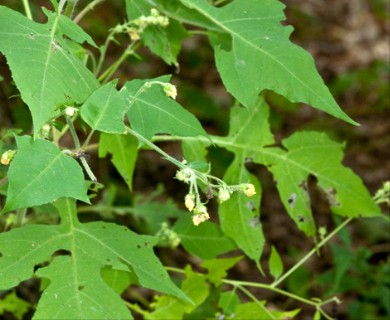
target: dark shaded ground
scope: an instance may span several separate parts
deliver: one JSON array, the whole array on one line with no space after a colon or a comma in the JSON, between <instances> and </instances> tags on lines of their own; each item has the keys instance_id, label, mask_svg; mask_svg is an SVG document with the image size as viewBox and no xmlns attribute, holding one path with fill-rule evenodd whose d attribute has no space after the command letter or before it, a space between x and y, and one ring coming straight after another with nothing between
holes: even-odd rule
<instances>
[{"instance_id":1,"label":"dark shaded ground","mask_svg":"<svg viewBox=\"0 0 390 320\"><path fill-rule=\"evenodd\" d=\"M273 129L279 140L300 129L315 128L328 131L337 139L347 142L344 163L360 176L372 194L390 177L389 55L389 37L388 2L377 0L329 0L285 0L287 23L294 26L293 41L306 49L313 55L320 73L328 84L343 110L362 125L354 127L335 119L309 107L287 108L270 99L273 106ZM180 60L180 71L174 79L187 93L200 88L215 99L209 111L201 106L192 106L191 110L199 117L207 130L214 134L226 134L229 107L232 101L223 88L213 64L212 52L204 38L199 37L185 42ZM384 284L386 274L378 271L389 258L390 249L388 224L368 220L352 223L349 228L354 256L358 256L360 248L368 248L372 253L365 270L369 279L376 271L379 276L375 280L364 282L365 273L351 270L348 274L352 281L358 282L359 286L339 296L345 303L329 312L339 319L353 318L348 308L354 300L369 308L378 307L377 314L386 318L386 312L381 305L380 296L368 296L370 291ZM275 245L282 254L285 265L290 266L313 247L313 243L297 230L288 217L279 200L271 175L263 167L249 166L251 170L260 177L264 190L261 207L263 228L269 244ZM176 197L181 202L185 192L179 184L172 179L176 169L153 152L143 152L139 158L134 183L135 192L149 193L160 183L164 184L167 195ZM323 296L327 286L321 283L321 275L338 265L328 246L319 257L314 258L284 287L289 290L301 290L311 296ZM117 75L121 79L151 77L176 71L156 59L152 63L126 63ZM332 230L335 224L328 210L325 199L313 189L313 209L318 225L326 225L328 230ZM270 282L258 275L252 263L245 259L228 275L239 280ZM97 7L95 14L110 26L122 21L123 13L110 2ZM18 118L24 116L11 111L4 101L10 94L1 87L0 127L8 127L19 122ZM160 250L162 261L182 267L189 262L196 265L198 260L183 256L183 252ZM253 290L257 297L268 300L277 307L289 309L302 306L265 291ZM180 159L180 145L167 143L160 146L176 157ZM216 173L222 174L226 158L215 158ZM34 301L38 297L22 286L20 290L22 295ZM313 315L313 309L303 311L300 320ZM4 59L0 56L0 70L2 75L6 73ZM96 27L88 18L85 22L86 29L92 30ZM118 49L110 51L110 58L115 59L119 54ZM270 251L267 245L264 255L264 267ZM145 49L144 55L153 59ZM340 240L335 239L335 243L343 244ZM210 97L205 96L206 101L210 103ZM324 284L333 282L325 279ZM187 105L184 96L182 104ZM390 211L384 206L383 211ZM390 278L387 283L390 288Z\"/></svg>"}]
</instances>

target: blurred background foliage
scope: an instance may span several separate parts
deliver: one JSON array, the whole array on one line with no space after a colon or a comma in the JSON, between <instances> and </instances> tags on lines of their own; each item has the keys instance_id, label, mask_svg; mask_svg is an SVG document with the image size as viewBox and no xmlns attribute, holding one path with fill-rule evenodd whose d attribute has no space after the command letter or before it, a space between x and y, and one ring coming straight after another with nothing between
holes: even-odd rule
<instances>
[{"instance_id":1,"label":"blurred background foliage","mask_svg":"<svg viewBox=\"0 0 390 320\"><path fill-rule=\"evenodd\" d=\"M287 21L283 22L295 26L292 41L303 47L313 55L319 71L343 110L361 125L356 128L307 106L293 104L271 92L267 92L267 98L272 107L271 123L278 142L296 130L311 129L325 130L337 140L346 142L344 163L360 176L373 195L390 176L389 47L389 2L385 0L285 0ZM390 223L382 219L356 220L316 257L289 277L284 286L289 291L308 297L336 295L344 302L328 312L339 319L390 319ZM85 221L96 219L96 213L103 219L127 225L138 232L154 234L159 231L154 212L162 213L165 220L177 218L182 212L182 202L185 192L182 185L173 179L176 169L153 152L146 150L139 154L134 180L133 193L131 193L107 160L97 160L96 149L92 149L90 162L106 188L104 192L98 192L95 201L104 209L92 213L86 207L80 208L80 214ZM138 57L129 58L114 75L121 83L132 78L147 78L172 73L179 90L178 101L198 117L207 131L212 134L225 135L228 130L229 108L235 103L223 87L214 65L212 49L203 35L196 35L184 40L179 59L179 67L169 66L142 47L138 52ZM271 245L276 246L281 254L286 270L314 245L300 233L289 219L278 197L272 177L262 166L249 166L250 170L258 176L263 186L263 197L261 205L261 220L268 243L264 255L264 267L269 256ZM13 147L12 128L18 133L31 134L31 118L14 85L4 57L0 55L0 152ZM108 30L126 19L122 1L103 1L81 21L81 25L94 39L98 45L103 44ZM0 306L0 315L6 303L11 303L15 310L26 310L37 301L37 281L27 281L19 286L12 295L3 296ZM330 215L324 197L316 191L313 179L311 194L317 224L331 230L340 222ZM183 267L189 262L196 269L201 260L180 249L172 250L168 247L158 249L157 253L166 265ZM259 278L250 260L242 260L228 275L239 280L269 282L269 278ZM215 174L221 176L233 157L226 150L214 149L209 156ZM289 309L302 306L272 293L256 289L254 294L273 303L276 308ZM50 206L41 206L28 215L29 222L52 223L58 219L50 214ZM117 59L128 42L127 37L118 37L118 43L109 47L106 67ZM39 21L45 22L40 6L51 7L50 1L30 1L33 16ZM128 290L122 296L130 301L144 302L151 297L151 293ZM162 148L177 158L181 158L180 144L174 143L160 143ZM7 215L0 218L0 230L5 230L12 226L14 216ZM23 12L21 0L4 0L0 3ZM4 312L5 319L29 318L31 311L26 313ZM89 2L80 0L76 8L82 8ZM6 168L0 166L0 179L4 176ZM382 209L388 215L388 207L383 204ZM302 320L307 313L303 309ZM93 48L87 48L96 55ZM313 315L310 309L306 315Z\"/></svg>"}]
</instances>

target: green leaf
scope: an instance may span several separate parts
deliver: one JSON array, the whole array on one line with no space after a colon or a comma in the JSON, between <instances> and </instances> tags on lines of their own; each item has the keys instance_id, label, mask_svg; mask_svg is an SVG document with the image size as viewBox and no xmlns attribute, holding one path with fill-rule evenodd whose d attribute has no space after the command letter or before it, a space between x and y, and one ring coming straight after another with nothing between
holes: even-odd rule
<instances>
[{"instance_id":1,"label":"green leaf","mask_svg":"<svg viewBox=\"0 0 390 320\"><path fill-rule=\"evenodd\" d=\"M251 302L247 303L239 304L236 308L235 312L234 313L234 319L242 319L251 320L249 319L258 320L260 319L265 320L272 320L277 319L265 306L264 302Z\"/></svg>"},{"instance_id":2,"label":"green leaf","mask_svg":"<svg viewBox=\"0 0 390 320\"><path fill-rule=\"evenodd\" d=\"M279 254L274 246L272 246L271 249L271 254L269 260L269 267L271 275L276 279L283 273L283 263Z\"/></svg>"},{"instance_id":3,"label":"green leaf","mask_svg":"<svg viewBox=\"0 0 390 320\"><path fill-rule=\"evenodd\" d=\"M257 106L251 109L236 108L232 109L229 135L224 138L219 138L220 146L224 147L235 154L235 158L229 167L224 177L225 182L229 184L236 185L242 183L250 183L254 185L256 190L256 195L249 197L241 193L234 193L229 201L225 202L220 205L219 215L222 228L225 234L233 239L242 250L252 259L258 264L265 242L259 219L259 208L261 196L261 187L259 181L245 168L245 163L252 160L254 156L252 147L258 145L265 145L274 143L273 136L270 131L269 124L266 120L269 115L268 109L261 106L262 100L260 100Z\"/></svg>"},{"instance_id":4,"label":"green leaf","mask_svg":"<svg viewBox=\"0 0 390 320\"><path fill-rule=\"evenodd\" d=\"M267 148L255 155L255 161L266 164L278 182L277 187L282 201L289 214L300 228L309 235L315 235L315 228L310 205L310 200L307 188L307 180L309 175L313 175L318 180L317 185L327 198L333 212L346 217L355 217L359 216L368 217L377 216L381 214L380 208L375 203L359 177L353 173L351 169L342 166L343 150L343 144L331 140L325 133L309 132L297 132L282 141L285 151L280 148Z\"/></svg>"},{"instance_id":5,"label":"green leaf","mask_svg":"<svg viewBox=\"0 0 390 320\"><path fill-rule=\"evenodd\" d=\"M315 235L316 231L314 220L312 216L310 197L307 188L307 180L310 174L318 180L317 185L327 197L332 211L346 217L372 217L381 215L380 208L375 203L359 177L350 170L342 165L343 151L343 145L332 140L325 133L311 132L298 132L281 142L284 147L273 147L274 139L269 127L269 108L261 97L256 107L248 109L238 107L232 108L229 135L225 137L211 136L213 143L219 147L223 147L234 153L235 157L224 178L227 183L232 184L251 182L256 186L257 193L261 192L259 183L246 171L245 162L250 161L267 166L268 170L273 174L282 201L288 213L298 227L308 235ZM252 219L257 219L258 213L257 208L259 201L257 196L248 198L241 194L233 194L230 201L220 204L220 220L224 233L232 238L246 254L256 261L261 252L264 241L262 234L253 230ZM194 150L203 154L209 144L204 140L201 144L196 144ZM191 148L186 145L186 150L191 152Z\"/></svg>"},{"instance_id":6,"label":"green leaf","mask_svg":"<svg viewBox=\"0 0 390 320\"><path fill-rule=\"evenodd\" d=\"M227 274L227 270L231 268L235 265L241 260L242 260L243 256L237 256L235 257L227 258L213 259L207 260L202 262L201 266L207 269L208 273L207 278L213 283L217 286L220 285L222 279L226 278Z\"/></svg>"},{"instance_id":7,"label":"green leaf","mask_svg":"<svg viewBox=\"0 0 390 320\"><path fill-rule=\"evenodd\" d=\"M118 294L122 294L123 291L132 283L136 282L136 277L132 273L125 271L121 270L117 270L107 267L106 267L101 270L101 276L110 287L111 288Z\"/></svg>"},{"instance_id":8,"label":"green leaf","mask_svg":"<svg viewBox=\"0 0 390 320\"><path fill-rule=\"evenodd\" d=\"M109 134L105 133L101 133L99 143L99 158L106 157L108 153L112 154L111 162L112 162L117 170L128 186L131 191L132 189L133 175L138 152L138 143L137 139L130 135Z\"/></svg>"},{"instance_id":9,"label":"green leaf","mask_svg":"<svg viewBox=\"0 0 390 320\"><path fill-rule=\"evenodd\" d=\"M56 203L56 207L61 215L61 224L52 226L46 225L28 225L0 234L0 289L8 289L33 276L36 268L35 275L49 279L51 283L44 291L38 304L34 319L132 319L130 312L122 301L119 295L112 290L102 277L101 273L103 268L109 267L115 270L121 270L131 274L131 279L136 279L136 284L184 299L188 298L170 280L167 273L153 253L153 246L157 240L153 237L137 235L128 228L110 223L96 222L80 224L77 219L75 202L69 199L63 198Z\"/></svg>"},{"instance_id":10,"label":"green leaf","mask_svg":"<svg viewBox=\"0 0 390 320\"><path fill-rule=\"evenodd\" d=\"M15 291L12 291L12 292L6 295L0 300L0 315L4 315L6 311L7 312L10 313L17 319L22 319L23 315L27 313L30 307L32 307L30 303L20 298L16 295Z\"/></svg>"},{"instance_id":11,"label":"green leaf","mask_svg":"<svg viewBox=\"0 0 390 320\"><path fill-rule=\"evenodd\" d=\"M237 248L235 244L229 238L225 237L218 225L209 221L206 221L198 226L194 226L188 213L184 213L176 223L173 228L173 231L176 232L181 240L181 244L188 252L201 258L202 259L211 259L216 257L217 255L231 251Z\"/></svg>"},{"instance_id":12,"label":"green leaf","mask_svg":"<svg viewBox=\"0 0 390 320\"><path fill-rule=\"evenodd\" d=\"M284 5L278 1L265 1L261 5L251 0L245 0L235 1L220 8L215 8L203 0L180 0L183 4L199 13L223 30L223 34L211 34L217 67L226 88L239 101L248 108L255 105L259 93L266 89L271 90L286 97L292 102L301 102L309 104L334 116L350 123L355 124L340 108L323 82L317 71L312 57L306 51L290 42L289 37L293 29L289 26L283 26L280 22L286 19L283 13Z\"/></svg>"},{"instance_id":13,"label":"green leaf","mask_svg":"<svg viewBox=\"0 0 390 320\"><path fill-rule=\"evenodd\" d=\"M140 35L141 39L150 50L155 54L161 57L167 64L172 65L172 64L177 65L177 56L181 47L181 43L188 35L187 31L182 25L182 24L174 20L169 20L169 23L167 27L149 25ZM148 17L151 13L151 9L154 7L146 1L142 0L126 0L126 10L129 21L136 19L143 15Z\"/></svg>"},{"instance_id":14,"label":"green leaf","mask_svg":"<svg viewBox=\"0 0 390 320\"><path fill-rule=\"evenodd\" d=\"M126 128L124 124L125 112L127 107L124 94L124 91L118 92L116 88L117 80L113 80L93 92L81 107L80 112L82 118L93 130L97 130L109 133L117 133L122 134L126 133Z\"/></svg>"},{"instance_id":15,"label":"green leaf","mask_svg":"<svg viewBox=\"0 0 390 320\"><path fill-rule=\"evenodd\" d=\"M131 213L138 219L141 219L145 225L142 231L148 234L156 234L160 230L163 223L165 222L169 222L172 218L176 218L186 213L186 212L178 208L172 199L168 199L164 202L158 201L154 199L159 193L156 193L156 195L152 195L146 198L136 197L134 201L134 205L131 209Z\"/></svg>"},{"instance_id":16,"label":"green leaf","mask_svg":"<svg viewBox=\"0 0 390 320\"><path fill-rule=\"evenodd\" d=\"M238 296L235 292L231 291L227 292L220 293L220 297L218 303L218 307L222 309L224 314L228 315L232 314L237 306L240 302L240 300Z\"/></svg>"},{"instance_id":17,"label":"green leaf","mask_svg":"<svg viewBox=\"0 0 390 320\"><path fill-rule=\"evenodd\" d=\"M28 106L32 115L35 135L47 121L60 113L58 109L65 105L81 104L99 85L95 77L82 63L79 59L68 52L64 38L66 36L78 41L86 40L91 43L91 39L69 20L53 13L48 13L48 22L44 24L39 24L16 12L0 5L0 50L6 57L14 80L23 100Z\"/></svg>"},{"instance_id":18,"label":"green leaf","mask_svg":"<svg viewBox=\"0 0 390 320\"><path fill-rule=\"evenodd\" d=\"M159 10L171 18L175 19L182 22L182 23L195 25L209 30L214 31L222 32L223 30L215 23L200 13L185 6L178 1L166 0L154 0L153 2L157 4Z\"/></svg>"},{"instance_id":19,"label":"green leaf","mask_svg":"<svg viewBox=\"0 0 390 320\"><path fill-rule=\"evenodd\" d=\"M181 287L182 291L191 299L192 303L182 301L170 296L156 296L152 305L155 310L147 315L146 319L183 319L183 314L189 314L205 301L209 294L209 285L206 281L206 277L202 275L193 272L188 265L185 270L186 276L185 280L182 282Z\"/></svg>"},{"instance_id":20,"label":"green leaf","mask_svg":"<svg viewBox=\"0 0 390 320\"><path fill-rule=\"evenodd\" d=\"M133 129L146 138L151 139L154 134L161 133L184 136L208 136L196 117L182 107L176 102L166 96L161 85L155 83L158 82L167 83L170 79L169 75L147 80L135 80L127 82L125 86L128 92L129 110L126 112Z\"/></svg>"},{"instance_id":21,"label":"green leaf","mask_svg":"<svg viewBox=\"0 0 390 320\"><path fill-rule=\"evenodd\" d=\"M77 161L61 152L55 145L48 141L39 139L34 142L30 136L23 136L21 137L15 137L18 148L15 158L12 161L8 173L9 184L6 203L2 211L5 212L20 208L26 208L48 203L56 200L62 197L71 197L89 203L89 199L86 193L86 186L83 173L81 168Z\"/></svg>"}]
</instances>

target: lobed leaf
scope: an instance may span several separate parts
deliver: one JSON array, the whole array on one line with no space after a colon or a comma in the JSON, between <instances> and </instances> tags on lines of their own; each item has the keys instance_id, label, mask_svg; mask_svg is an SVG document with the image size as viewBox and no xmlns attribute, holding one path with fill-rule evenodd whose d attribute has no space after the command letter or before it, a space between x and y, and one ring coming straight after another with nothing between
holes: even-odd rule
<instances>
[{"instance_id":1,"label":"lobed leaf","mask_svg":"<svg viewBox=\"0 0 390 320\"><path fill-rule=\"evenodd\" d=\"M34 318L45 319L112 319L116 318L125 319L132 319L130 312L122 301L120 297L102 278L102 269L109 267L113 270L119 270L128 272L135 283L145 287L167 293L182 299L187 299L186 295L170 281L167 273L153 253L153 246L157 240L153 237L137 235L125 227L110 223L96 222L82 224L77 221L75 202L69 199L61 199L55 204L61 215L61 224L52 226L42 225L29 225L0 234L0 289L8 289L33 276L35 268L37 276L50 279L50 283L43 293L38 305Z\"/></svg>"},{"instance_id":2,"label":"lobed leaf","mask_svg":"<svg viewBox=\"0 0 390 320\"><path fill-rule=\"evenodd\" d=\"M214 145L224 148L234 153L234 158L225 175L224 179L228 184L251 183L255 185L257 193L261 194L261 187L257 180L246 170L245 163L249 161L266 166L273 175L277 185L281 200L290 216L295 222L299 229L312 236L317 232L311 209L311 201L307 188L307 182L309 175L313 176L318 180L317 185L328 198L331 210L335 213L347 217L355 217L359 216L368 217L377 216L381 214L380 210L373 200L359 177L350 170L342 165L343 151L343 145L331 140L325 133L311 132L297 132L290 137L282 141L282 147L272 146L275 142L269 127L269 107L261 97L256 107L247 109L238 107L232 109L230 117L230 128L228 136L224 137L211 136ZM264 239L259 221L259 207L260 196L248 198L244 195L235 193L230 200L220 205L219 211L220 221L224 234L232 238L241 249L254 261L258 261L264 245ZM211 145L205 140L193 144L190 138L184 145L184 149L190 160L200 160L204 161L207 148Z\"/></svg>"},{"instance_id":3,"label":"lobed leaf","mask_svg":"<svg viewBox=\"0 0 390 320\"><path fill-rule=\"evenodd\" d=\"M308 176L312 174L317 180L317 185L327 198L332 211L342 216L349 217L369 217L381 215L380 208L375 203L359 177L353 173L351 169L344 167L342 163L343 153L343 144L333 141L324 133L307 131L309 132L297 132L281 142L287 151L277 148L268 148L254 156L257 161L266 164L274 176L281 199L287 211L301 229L310 235L314 235L315 231L310 205L307 183Z\"/></svg>"},{"instance_id":4,"label":"lobed leaf","mask_svg":"<svg viewBox=\"0 0 390 320\"><path fill-rule=\"evenodd\" d=\"M92 39L70 20L54 13L46 12L49 21L45 24L39 24L16 12L0 5L0 50L5 56L12 73L13 78L23 100L29 108L32 116L34 128L34 135L36 135L44 124L58 114L60 108L65 105L81 104L99 85L95 77L83 64L78 58L68 52L66 42L63 36L67 36L77 41L86 41L93 43Z\"/></svg>"},{"instance_id":5,"label":"lobed leaf","mask_svg":"<svg viewBox=\"0 0 390 320\"><path fill-rule=\"evenodd\" d=\"M306 51L290 42L289 37L293 29L290 27L282 26L280 22L286 19L283 13L284 5L278 1L263 1L260 5L257 1L247 0L234 1L220 8L213 7L205 0L179 0L186 6L206 18L222 30L210 34L212 44L214 48L217 67L226 88L237 100L247 107L255 106L259 93L266 89L274 91L284 96L292 102L303 102L350 123L355 124L339 107L316 70L313 58Z\"/></svg>"}]
</instances>

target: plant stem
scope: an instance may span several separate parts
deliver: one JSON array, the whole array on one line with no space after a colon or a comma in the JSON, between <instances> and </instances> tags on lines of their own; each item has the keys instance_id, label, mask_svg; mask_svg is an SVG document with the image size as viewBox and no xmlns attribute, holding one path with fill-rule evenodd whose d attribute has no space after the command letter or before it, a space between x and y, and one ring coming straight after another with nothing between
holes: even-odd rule
<instances>
[{"instance_id":1,"label":"plant stem","mask_svg":"<svg viewBox=\"0 0 390 320\"><path fill-rule=\"evenodd\" d=\"M29 1L27 0L23 0L23 4L26 15L28 19L33 20L32 17L31 9L30 8Z\"/></svg>"},{"instance_id":2,"label":"plant stem","mask_svg":"<svg viewBox=\"0 0 390 320\"><path fill-rule=\"evenodd\" d=\"M80 156L80 161L84 168L88 176L91 180L92 181L96 183L97 181L97 179L93 173L87 162L87 161L84 156Z\"/></svg>"},{"instance_id":3,"label":"plant stem","mask_svg":"<svg viewBox=\"0 0 390 320\"><path fill-rule=\"evenodd\" d=\"M128 127L126 127L127 132L134 136L151 148L159 153L164 156L167 160L171 162L180 168L186 168L186 166L182 163L176 159L172 157L156 145L135 131Z\"/></svg>"},{"instance_id":4,"label":"plant stem","mask_svg":"<svg viewBox=\"0 0 390 320\"><path fill-rule=\"evenodd\" d=\"M276 287L295 271L313 255L317 252L317 250L323 246L326 243L336 234L350 222L353 218L348 218L341 224L329 234L320 242L307 254L297 263L289 270L279 278L271 284L271 287Z\"/></svg>"},{"instance_id":5,"label":"plant stem","mask_svg":"<svg viewBox=\"0 0 390 320\"><path fill-rule=\"evenodd\" d=\"M271 320L272 318L273 320L273 316L265 306L265 305L258 300L252 293L243 286L239 285L237 288L242 291L245 295L251 299L261 308L262 308L265 313L267 313Z\"/></svg>"},{"instance_id":6,"label":"plant stem","mask_svg":"<svg viewBox=\"0 0 390 320\"><path fill-rule=\"evenodd\" d=\"M78 150L80 150L81 145L76 132L73 122L71 118L65 115L66 121L73 140L75 145L75 149Z\"/></svg>"},{"instance_id":7,"label":"plant stem","mask_svg":"<svg viewBox=\"0 0 390 320\"><path fill-rule=\"evenodd\" d=\"M78 138L73 122L71 118L65 115L66 121L69 127L70 132L75 145L76 153L77 153L81 150L82 150L79 139ZM97 182L97 178L96 178L83 155L79 156L80 161L88 176L93 182Z\"/></svg>"},{"instance_id":8,"label":"plant stem","mask_svg":"<svg viewBox=\"0 0 390 320\"><path fill-rule=\"evenodd\" d=\"M84 8L73 20L76 23L80 22L80 21L89 11L93 10L95 6L104 1L105 0L94 0L85 7Z\"/></svg>"},{"instance_id":9,"label":"plant stem","mask_svg":"<svg viewBox=\"0 0 390 320\"><path fill-rule=\"evenodd\" d=\"M106 83L111 76L112 76L126 58L130 56L134 53L135 43L131 43L128 47L116 61L105 71L103 73L98 79L102 84Z\"/></svg>"},{"instance_id":10,"label":"plant stem","mask_svg":"<svg viewBox=\"0 0 390 320\"><path fill-rule=\"evenodd\" d=\"M26 214L27 212L27 208L22 208L24 209L17 209L16 212L16 217L14 225L18 227L20 227L24 225L25 221Z\"/></svg>"},{"instance_id":11,"label":"plant stem","mask_svg":"<svg viewBox=\"0 0 390 320\"><path fill-rule=\"evenodd\" d=\"M329 299L325 301L314 301L307 299L301 297L284 290L276 288L271 285L251 282L241 281L235 280L221 279L222 283L227 284L239 289L247 295L247 291L243 290L242 287L255 287L271 291L288 297L295 300L315 307L321 311L321 306L333 302L339 303L339 300L336 298ZM185 274L185 271L181 269L173 267L164 267L169 271L178 273ZM251 294L247 296L252 299L257 299Z\"/></svg>"},{"instance_id":12,"label":"plant stem","mask_svg":"<svg viewBox=\"0 0 390 320\"><path fill-rule=\"evenodd\" d=\"M62 14L63 8L64 7L67 0L60 0L58 7L58 13L60 16L61 12Z\"/></svg>"}]
</instances>

